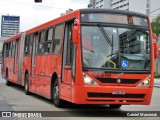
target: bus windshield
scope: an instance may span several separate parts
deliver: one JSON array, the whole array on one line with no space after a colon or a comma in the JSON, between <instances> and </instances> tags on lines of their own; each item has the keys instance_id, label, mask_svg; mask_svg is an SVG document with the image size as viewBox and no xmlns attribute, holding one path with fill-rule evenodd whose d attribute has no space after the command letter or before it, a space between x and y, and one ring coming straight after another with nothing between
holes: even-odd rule
<instances>
[{"instance_id":1,"label":"bus windshield","mask_svg":"<svg viewBox=\"0 0 160 120\"><path fill-rule=\"evenodd\" d=\"M114 69L133 70L150 70L150 42L149 31L146 29L142 29L134 27L135 28L125 28L111 27L103 26L99 24L98 24L94 26L89 26L85 25L81 26L82 36L82 49L83 67L92 68Z\"/></svg>"}]
</instances>

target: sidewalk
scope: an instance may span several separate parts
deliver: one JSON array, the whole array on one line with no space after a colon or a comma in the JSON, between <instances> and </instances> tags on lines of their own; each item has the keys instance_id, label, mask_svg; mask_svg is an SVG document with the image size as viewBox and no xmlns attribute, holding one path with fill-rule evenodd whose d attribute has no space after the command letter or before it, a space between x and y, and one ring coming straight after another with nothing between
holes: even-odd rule
<instances>
[{"instance_id":1,"label":"sidewalk","mask_svg":"<svg viewBox=\"0 0 160 120\"><path fill-rule=\"evenodd\" d=\"M155 78L154 81L154 87L160 87L160 78Z\"/></svg>"}]
</instances>

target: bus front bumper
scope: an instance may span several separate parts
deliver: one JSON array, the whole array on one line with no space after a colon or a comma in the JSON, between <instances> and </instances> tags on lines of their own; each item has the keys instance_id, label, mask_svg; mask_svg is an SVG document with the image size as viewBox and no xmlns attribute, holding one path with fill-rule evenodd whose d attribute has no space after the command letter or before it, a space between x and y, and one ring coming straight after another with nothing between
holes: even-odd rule
<instances>
[{"instance_id":1,"label":"bus front bumper","mask_svg":"<svg viewBox=\"0 0 160 120\"><path fill-rule=\"evenodd\" d=\"M128 105L132 104L139 105L149 105L151 101L152 91L153 88L145 87L131 87L113 86L91 86L83 85L85 86L75 85L73 90L72 93L72 102L76 104L115 104Z\"/></svg>"}]
</instances>

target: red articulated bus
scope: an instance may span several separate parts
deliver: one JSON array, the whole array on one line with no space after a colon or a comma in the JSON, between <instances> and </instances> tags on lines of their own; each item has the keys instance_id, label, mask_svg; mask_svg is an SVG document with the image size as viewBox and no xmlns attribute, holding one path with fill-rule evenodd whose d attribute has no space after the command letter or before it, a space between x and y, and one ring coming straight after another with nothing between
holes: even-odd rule
<instances>
[{"instance_id":1,"label":"red articulated bus","mask_svg":"<svg viewBox=\"0 0 160 120\"><path fill-rule=\"evenodd\" d=\"M6 80L7 85L14 83L24 86L26 94L33 93L40 95L53 100L55 106L60 107L66 104L66 101L77 104L106 104L113 108L119 108L123 105L150 105L154 81L154 59L157 58L157 41L153 40L157 38L152 33L149 16L133 12L102 9L81 9L79 10L73 11L65 15L31 29L22 33L20 33L4 41L2 60L2 75Z\"/></svg>"}]
</instances>

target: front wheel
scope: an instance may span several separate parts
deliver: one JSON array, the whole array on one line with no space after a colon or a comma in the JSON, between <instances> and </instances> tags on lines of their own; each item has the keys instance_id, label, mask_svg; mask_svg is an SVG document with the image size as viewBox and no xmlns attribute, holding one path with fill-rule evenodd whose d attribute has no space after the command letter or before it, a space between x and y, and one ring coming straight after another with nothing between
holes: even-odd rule
<instances>
[{"instance_id":1,"label":"front wheel","mask_svg":"<svg viewBox=\"0 0 160 120\"><path fill-rule=\"evenodd\" d=\"M52 88L53 92L52 91L53 95L53 101L55 106L58 107L64 107L64 101L63 100L59 98L59 88L58 79L55 80L57 81L55 81L53 89Z\"/></svg>"},{"instance_id":2,"label":"front wheel","mask_svg":"<svg viewBox=\"0 0 160 120\"><path fill-rule=\"evenodd\" d=\"M25 79L25 83L24 87L25 91L25 94L28 95L30 94L29 89L29 78L28 74L26 74Z\"/></svg>"}]
</instances>

